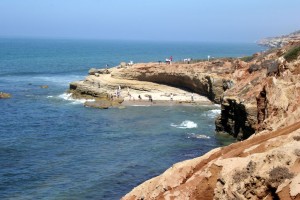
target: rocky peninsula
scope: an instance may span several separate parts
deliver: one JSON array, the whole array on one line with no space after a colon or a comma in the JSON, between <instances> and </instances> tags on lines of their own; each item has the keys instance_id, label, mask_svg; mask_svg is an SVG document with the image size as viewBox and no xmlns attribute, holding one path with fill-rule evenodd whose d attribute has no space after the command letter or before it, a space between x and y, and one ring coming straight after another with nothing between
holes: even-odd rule
<instances>
[{"instance_id":1,"label":"rocky peninsula","mask_svg":"<svg viewBox=\"0 0 300 200\"><path fill-rule=\"evenodd\" d=\"M279 48L289 44L291 42L299 42L300 40L300 30L299 30L287 35L284 35L275 37L271 37L263 39L259 41L258 42L259 45L262 45L271 48Z\"/></svg>"},{"instance_id":2,"label":"rocky peninsula","mask_svg":"<svg viewBox=\"0 0 300 200\"><path fill-rule=\"evenodd\" d=\"M70 84L70 90L74 98L92 98L99 102L103 101L107 102L105 108L119 103L139 101L138 94L147 101L150 95L153 101L174 101L178 103L198 103L210 101L221 104L221 114L216 120L216 132L228 133L242 141L230 145L226 147L214 149L201 157L175 164L161 175L153 178L136 187L122 199L130 199L300 199L300 58L300 42L293 40L282 47L255 54L247 58L233 59L217 59L193 63L173 63L169 65L162 63L143 63L117 67L109 69L92 69L85 80L75 82ZM118 96L118 90L126 93Z\"/></svg>"}]
</instances>

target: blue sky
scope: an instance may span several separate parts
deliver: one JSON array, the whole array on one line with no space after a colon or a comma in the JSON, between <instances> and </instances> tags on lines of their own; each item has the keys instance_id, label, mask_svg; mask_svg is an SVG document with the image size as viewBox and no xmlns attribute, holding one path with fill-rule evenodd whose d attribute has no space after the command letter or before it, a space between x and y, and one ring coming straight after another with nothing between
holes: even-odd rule
<instances>
[{"instance_id":1,"label":"blue sky","mask_svg":"<svg viewBox=\"0 0 300 200\"><path fill-rule=\"evenodd\" d=\"M25 37L60 38L111 39L147 40L168 41L192 41L253 42L264 37L286 34L294 31L300 29L300 0L143 0L23 0L0 0L0 37Z\"/></svg>"}]
</instances>

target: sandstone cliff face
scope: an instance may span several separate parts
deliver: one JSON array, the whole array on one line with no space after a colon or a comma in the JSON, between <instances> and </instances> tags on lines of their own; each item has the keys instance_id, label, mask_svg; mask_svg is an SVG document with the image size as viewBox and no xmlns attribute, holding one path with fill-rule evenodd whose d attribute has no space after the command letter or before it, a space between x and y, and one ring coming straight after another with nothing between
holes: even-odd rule
<instances>
[{"instance_id":1,"label":"sandstone cliff face","mask_svg":"<svg viewBox=\"0 0 300 200\"><path fill-rule=\"evenodd\" d=\"M233 85L231 77L227 75L232 73L234 69L235 63L230 60L219 60L214 62L205 62L194 64L177 64L167 65L154 63L142 64L138 64L133 67L120 70L112 72L112 77L120 79L124 79L144 81L159 83L186 89L202 95L208 97L212 102L220 103L220 98L224 91L229 88Z\"/></svg>"},{"instance_id":2,"label":"sandstone cliff face","mask_svg":"<svg viewBox=\"0 0 300 200\"><path fill-rule=\"evenodd\" d=\"M127 67L117 67L106 70L91 69L88 75L84 81L78 81L70 84L70 91L74 98L105 98L115 93L116 88L121 88L126 90L145 91L157 91L168 94L173 93L184 96L185 92L178 89L174 93L172 88L166 86L171 86L192 92L206 97L210 100L216 103L220 103L221 97L224 91L232 87L234 83L230 77L236 65L236 61L228 59L224 59L211 62L202 62L194 64L181 64L175 63L171 65L152 63L142 63Z\"/></svg>"},{"instance_id":3,"label":"sandstone cliff face","mask_svg":"<svg viewBox=\"0 0 300 200\"><path fill-rule=\"evenodd\" d=\"M232 76L236 83L235 86L224 92L221 101L221 108L222 106L221 116L216 119L216 128L217 132L226 132L241 140L247 138L256 132L264 130L275 130L280 127L294 123L300 118L299 109L299 94L300 89L299 84L300 80L299 67L299 58L289 62L284 59L284 54L296 45L291 45L283 48L270 51L256 57L243 68L237 69Z\"/></svg>"}]
</instances>

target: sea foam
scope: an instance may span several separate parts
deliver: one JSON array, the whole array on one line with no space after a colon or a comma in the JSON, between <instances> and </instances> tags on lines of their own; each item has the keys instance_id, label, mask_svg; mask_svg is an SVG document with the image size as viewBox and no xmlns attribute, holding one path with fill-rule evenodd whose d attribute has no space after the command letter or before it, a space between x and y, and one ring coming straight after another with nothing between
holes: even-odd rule
<instances>
[{"instance_id":1,"label":"sea foam","mask_svg":"<svg viewBox=\"0 0 300 200\"><path fill-rule=\"evenodd\" d=\"M197 123L196 123L192 121L186 120L182 122L183 123L177 124L171 123L171 126L174 127L182 129L189 129L196 128L198 127Z\"/></svg>"},{"instance_id":2,"label":"sea foam","mask_svg":"<svg viewBox=\"0 0 300 200\"><path fill-rule=\"evenodd\" d=\"M92 99L75 99L73 98L71 93L64 93L58 96L58 97L67 101L71 101L72 104L83 104L88 101L96 101Z\"/></svg>"},{"instance_id":3,"label":"sea foam","mask_svg":"<svg viewBox=\"0 0 300 200\"><path fill-rule=\"evenodd\" d=\"M210 139L210 137L206 135L202 134L188 133L187 132L188 138L206 139Z\"/></svg>"},{"instance_id":4,"label":"sea foam","mask_svg":"<svg viewBox=\"0 0 300 200\"><path fill-rule=\"evenodd\" d=\"M205 113L205 115L211 118L215 118L217 116L221 114L221 110L219 109L215 109L211 110Z\"/></svg>"}]
</instances>

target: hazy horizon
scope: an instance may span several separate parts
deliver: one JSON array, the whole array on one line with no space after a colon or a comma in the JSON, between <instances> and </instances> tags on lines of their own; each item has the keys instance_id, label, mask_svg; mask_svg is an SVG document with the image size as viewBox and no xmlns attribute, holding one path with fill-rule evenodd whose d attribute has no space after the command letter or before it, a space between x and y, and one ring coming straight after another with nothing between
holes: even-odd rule
<instances>
[{"instance_id":1,"label":"hazy horizon","mask_svg":"<svg viewBox=\"0 0 300 200\"><path fill-rule=\"evenodd\" d=\"M246 1L231 0L224 2L204 0L204 1L189 0L182 2L167 0L159 1L143 2L136 0L129 0L125 1L119 0L110 1L82 0L66 0L62 2L57 0L46 0L42 1L26 0L22 1L12 0L1 0L0 5L1 10L0 18L5 20L0 20L0 38L28 38L51 39L73 39L96 40L123 40L146 41L211 42L240 42L251 43L263 38L288 34L300 29L299 23L300 17L298 9L300 6L300 1L294 0L285 1L281 0L273 1L269 0L261 1L258 0Z\"/></svg>"}]
</instances>

